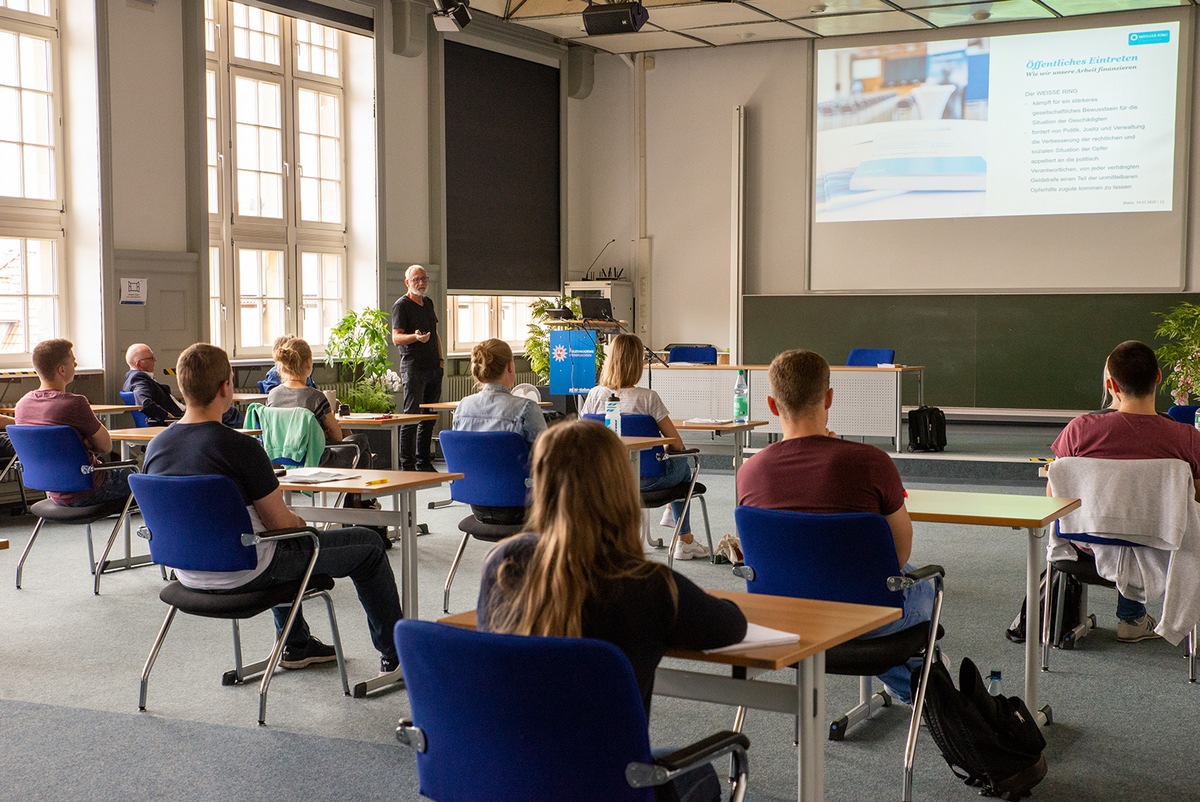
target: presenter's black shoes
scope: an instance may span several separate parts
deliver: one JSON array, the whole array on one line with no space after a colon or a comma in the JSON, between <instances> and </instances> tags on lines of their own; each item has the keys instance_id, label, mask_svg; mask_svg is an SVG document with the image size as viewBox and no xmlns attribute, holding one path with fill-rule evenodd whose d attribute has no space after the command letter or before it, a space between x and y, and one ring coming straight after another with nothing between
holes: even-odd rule
<instances>
[{"instance_id":1,"label":"presenter's black shoes","mask_svg":"<svg viewBox=\"0 0 1200 802\"><path fill-rule=\"evenodd\" d=\"M380 670L381 675L391 673L399 669L399 662L398 657L381 657Z\"/></svg>"},{"instance_id":2,"label":"presenter's black shoes","mask_svg":"<svg viewBox=\"0 0 1200 802\"><path fill-rule=\"evenodd\" d=\"M323 643L313 636L304 645L297 647L285 646L280 663L281 668L293 670L301 669L313 664L336 661L336 653L334 648Z\"/></svg>"},{"instance_id":3,"label":"presenter's black shoes","mask_svg":"<svg viewBox=\"0 0 1200 802\"><path fill-rule=\"evenodd\" d=\"M1117 637L1120 642L1133 643L1161 637L1154 632L1156 621L1147 614L1135 622L1118 621L1117 630Z\"/></svg>"}]
</instances>

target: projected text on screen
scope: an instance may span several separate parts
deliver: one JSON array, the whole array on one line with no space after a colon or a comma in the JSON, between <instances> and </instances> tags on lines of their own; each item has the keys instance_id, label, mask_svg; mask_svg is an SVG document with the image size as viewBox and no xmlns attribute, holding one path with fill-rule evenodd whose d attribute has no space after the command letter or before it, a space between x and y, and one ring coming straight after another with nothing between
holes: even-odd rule
<instances>
[{"instance_id":1,"label":"projected text on screen","mask_svg":"<svg viewBox=\"0 0 1200 802\"><path fill-rule=\"evenodd\" d=\"M1172 211L1179 28L1177 21L1156 24L818 51L817 66L814 221L821 222L1165 211Z\"/></svg>"}]
</instances>

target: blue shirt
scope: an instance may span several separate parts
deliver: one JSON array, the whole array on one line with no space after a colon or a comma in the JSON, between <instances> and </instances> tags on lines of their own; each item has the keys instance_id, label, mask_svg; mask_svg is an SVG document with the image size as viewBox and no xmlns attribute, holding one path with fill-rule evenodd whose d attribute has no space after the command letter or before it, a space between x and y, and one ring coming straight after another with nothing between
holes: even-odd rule
<instances>
[{"instance_id":1,"label":"blue shirt","mask_svg":"<svg viewBox=\"0 0 1200 802\"><path fill-rule=\"evenodd\" d=\"M464 431L501 431L519 433L531 447L536 437L547 427L540 409L534 401L516 396L500 383L491 383L483 386L479 392L461 400L454 416L453 429Z\"/></svg>"}]
</instances>

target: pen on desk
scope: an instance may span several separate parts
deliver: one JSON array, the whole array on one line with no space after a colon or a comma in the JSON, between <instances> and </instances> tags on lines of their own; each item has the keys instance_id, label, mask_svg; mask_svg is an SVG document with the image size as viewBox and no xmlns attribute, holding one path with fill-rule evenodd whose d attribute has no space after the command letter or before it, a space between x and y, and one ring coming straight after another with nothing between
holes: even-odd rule
<instances>
[{"instance_id":1,"label":"pen on desk","mask_svg":"<svg viewBox=\"0 0 1200 802\"><path fill-rule=\"evenodd\" d=\"M387 483L388 479L384 478L379 478L366 481L364 485L369 486L379 485Z\"/></svg>"}]
</instances>

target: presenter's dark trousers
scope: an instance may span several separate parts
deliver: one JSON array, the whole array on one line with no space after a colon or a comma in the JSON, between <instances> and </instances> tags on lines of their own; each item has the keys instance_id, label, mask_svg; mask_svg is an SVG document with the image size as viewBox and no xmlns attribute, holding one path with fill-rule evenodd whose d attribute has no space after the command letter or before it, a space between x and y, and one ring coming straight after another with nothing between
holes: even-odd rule
<instances>
[{"instance_id":1,"label":"presenter's dark trousers","mask_svg":"<svg viewBox=\"0 0 1200 802\"><path fill-rule=\"evenodd\" d=\"M439 401L444 371L439 367L419 367L412 365L402 365L403 399L403 412L416 415L425 412L419 405ZM400 448L400 466L402 470L432 470L431 444L435 421L426 421L401 427Z\"/></svg>"}]
</instances>

